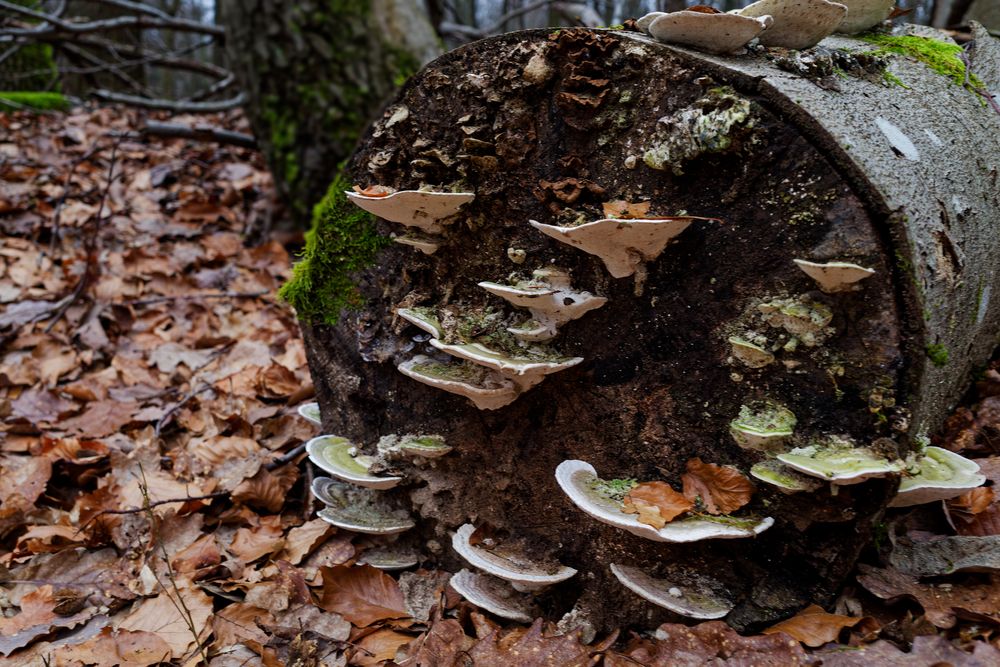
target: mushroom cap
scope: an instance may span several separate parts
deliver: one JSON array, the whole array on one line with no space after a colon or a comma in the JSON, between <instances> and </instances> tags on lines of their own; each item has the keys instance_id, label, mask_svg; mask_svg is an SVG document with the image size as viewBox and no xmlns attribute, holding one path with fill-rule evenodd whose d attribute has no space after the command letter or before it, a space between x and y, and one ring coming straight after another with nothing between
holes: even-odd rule
<instances>
[{"instance_id":1,"label":"mushroom cap","mask_svg":"<svg viewBox=\"0 0 1000 667\"><path fill-rule=\"evenodd\" d=\"M488 281L478 282L478 286L493 294L502 298L516 306L527 308L531 308L539 301L556 294L558 290L552 286L542 285L513 286Z\"/></svg>"},{"instance_id":2,"label":"mushroom cap","mask_svg":"<svg viewBox=\"0 0 1000 667\"><path fill-rule=\"evenodd\" d=\"M770 15L773 19L773 24L759 36L760 43L766 46L775 46L793 49L805 49L810 48L835 31L847 14L847 7L843 4L826 0L759 0L736 12L745 17L759 17Z\"/></svg>"},{"instance_id":3,"label":"mushroom cap","mask_svg":"<svg viewBox=\"0 0 1000 667\"><path fill-rule=\"evenodd\" d=\"M876 271L870 268L866 268L856 264L845 262L839 262L817 263L800 259L792 260L797 266L817 283L823 292L832 293L847 291L856 283L873 275Z\"/></svg>"},{"instance_id":4,"label":"mushroom cap","mask_svg":"<svg viewBox=\"0 0 1000 667\"><path fill-rule=\"evenodd\" d=\"M355 445L345 438L331 435L321 435L307 442L306 449L310 461L337 479L366 488L381 490L392 488L402 481L403 477L371 475L368 471L372 461L371 456L355 455L356 449Z\"/></svg>"},{"instance_id":5,"label":"mushroom cap","mask_svg":"<svg viewBox=\"0 0 1000 667\"><path fill-rule=\"evenodd\" d=\"M556 357L544 360L536 357L515 357L490 349L479 343L447 344L435 339L430 339L431 345L455 357L489 368L509 377L518 376L537 376L540 380L543 376L573 367L583 361L583 357Z\"/></svg>"},{"instance_id":6,"label":"mushroom cap","mask_svg":"<svg viewBox=\"0 0 1000 667\"><path fill-rule=\"evenodd\" d=\"M811 492L820 488L823 484L818 480L795 471L774 460L767 460L753 465L750 470L750 475L761 481L778 488L785 493L795 493L805 491Z\"/></svg>"},{"instance_id":7,"label":"mushroom cap","mask_svg":"<svg viewBox=\"0 0 1000 667\"><path fill-rule=\"evenodd\" d=\"M298 414L310 422L321 427L321 416L320 407L317 401L300 405L297 410Z\"/></svg>"},{"instance_id":8,"label":"mushroom cap","mask_svg":"<svg viewBox=\"0 0 1000 667\"><path fill-rule=\"evenodd\" d=\"M654 11L647 14L636 20L636 27L642 32L648 34L650 24L656 19L667 14L664 12Z\"/></svg>"},{"instance_id":9,"label":"mushroom cap","mask_svg":"<svg viewBox=\"0 0 1000 667\"><path fill-rule=\"evenodd\" d=\"M703 518L697 517L673 521L658 530L652 526L639 522L637 515L624 513L619 502L603 495L596 489L596 483L600 481L593 466L581 460L566 460L556 468L556 478L559 485L572 502L582 511L601 522L627 531L635 535L659 542L682 543L711 539L733 539L751 537L762 532L773 525L773 518L767 517L761 520L724 517Z\"/></svg>"},{"instance_id":10,"label":"mushroom cap","mask_svg":"<svg viewBox=\"0 0 1000 667\"><path fill-rule=\"evenodd\" d=\"M897 0L838 0L847 7L848 11L846 16L837 28L836 32L847 34L856 34L872 28L888 18Z\"/></svg>"},{"instance_id":11,"label":"mushroom cap","mask_svg":"<svg viewBox=\"0 0 1000 667\"><path fill-rule=\"evenodd\" d=\"M428 233L435 233L441 230L440 221L456 214L462 205L470 202L475 198L475 194L470 192L436 192L417 190L405 190L382 197L367 196L351 191L345 191L346 197L356 205L380 218L388 221L419 228Z\"/></svg>"},{"instance_id":12,"label":"mushroom cap","mask_svg":"<svg viewBox=\"0 0 1000 667\"><path fill-rule=\"evenodd\" d=\"M551 564L533 562L523 555L502 547L492 550L479 547L471 544L470 539L475 531L475 526L467 523L461 526L452 536L452 548L471 565L492 575L511 582L521 590L530 590L540 588L561 582L575 575L577 570L557 563Z\"/></svg>"},{"instance_id":13,"label":"mushroom cap","mask_svg":"<svg viewBox=\"0 0 1000 667\"><path fill-rule=\"evenodd\" d=\"M702 579L684 578L694 583L683 584L653 577L637 568L611 563L610 568L615 577L626 587L641 597L656 605L688 618L703 620L719 619L725 617L735 606L731 600L720 595Z\"/></svg>"},{"instance_id":14,"label":"mushroom cap","mask_svg":"<svg viewBox=\"0 0 1000 667\"><path fill-rule=\"evenodd\" d=\"M366 564L385 571L394 571L407 569L419 563L420 557L417 552L409 548L395 545L366 549L358 559L358 564Z\"/></svg>"},{"instance_id":15,"label":"mushroom cap","mask_svg":"<svg viewBox=\"0 0 1000 667\"><path fill-rule=\"evenodd\" d=\"M520 340L526 342L543 342L552 339L556 332L553 332L552 327L541 324L533 320L529 320L516 327L507 327L506 330Z\"/></svg>"},{"instance_id":16,"label":"mushroom cap","mask_svg":"<svg viewBox=\"0 0 1000 667\"><path fill-rule=\"evenodd\" d=\"M648 33L661 42L680 44L710 53L721 54L733 52L745 46L772 24L771 16L750 17L733 14L720 13L716 14L685 10L666 14L656 18L649 24Z\"/></svg>"},{"instance_id":17,"label":"mushroom cap","mask_svg":"<svg viewBox=\"0 0 1000 667\"><path fill-rule=\"evenodd\" d=\"M439 389L466 397L479 409L497 409L515 401L519 394L518 388L513 383L497 373L472 364L443 364L423 355L418 355L396 367L403 374L417 381Z\"/></svg>"},{"instance_id":18,"label":"mushroom cap","mask_svg":"<svg viewBox=\"0 0 1000 667\"><path fill-rule=\"evenodd\" d=\"M772 453L793 433L797 420L794 414L786 407L771 400L741 406L740 413L730 424L730 434L741 448Z\"/></svg>"},{"instance_id":19,"label":"mushroom cap","mask_svg":"<svg viewBox=\"0 0 1000 667\"><path fill-rule=\"evenodd\" d=\"M838 485L848 485L860 483L875 477L884 477L899 473L903 468L903 461L892 461L876 455L872 450L864 447L854 447L849 444L843 445L812 445L776 455L777 460L789 467L804 474L826 480Z\"/></svg>"},{"instance_id":20,"label":"mushroom cap","mask_svg":"<svg viewBox=\"0 0 1000 667\"><path fill-rule=\"evenodd\" d=\"M395 311L400 318L416 326L436 338L442 338L444 334L444 330L438 318L431 309L421 308L400 308Z\"/></svg>"},{"instance_id":21,"label":"mushroom cap","mask_svg":"<svg viewBox=\"0 0 1000 667\"><path fill-rule=\"evenodd\" d=\"M531 225L543 233L559 241L576 247L601 259L613 277L620 278L632 275L641 263L655 260L662 252L670 241L681 233L696 219L708 220L708 218L678 217L657 219L602 219L576 226L561 226L549 225L533 220L528 221ZM707 15L691 12L702 17Z\"/></svg>"},{"instance_id":22,"label":"mushroom cap","mask_svg":"<svg viewBox=\"0 0 1000 667\"><path fill-rule=\"evenodd\" d=\"M737 336L733 336L728 338L733 356L747 367L754 369L758 369L766 366L774 362L775 358L773 354L764 348L742 338Z\"/></svg>"},{"instance_id":23,"label":"mushroom cap","mask_svg":"<svg viewBox=\"0 0 1000 667\"><path fill-rule=\"evenodd\" d=\"M310 489L313 496L327 506L316 513L318 517L339 528L365 534L388 535L404 532L416 525L404 510L392 509L384 503L380 495L369 489L359 488L325 477L315 477Z\"/></svg>"},{"instance_id":24,"label":"mushroom cap","mask_svg":"<svg viewBox=\"0 0 1000 667\"><path fill-rule=\"evenodd\" d=\"M918 463L918 470L916 474L902 479L897 494L889 504L890 507L904 507L954 498L982 485L986 480L977 463L948 450L938 447L928 446Z\"/></svg>"},{"instance_id":25,"label":"mushroom cap","mask_svg":"<svg viewBox=\"0 0 1000 667\"><path fill-rule=\"evenodd\" d=\"M514 590L510 584L500 579L486 575L481 575L462 569L451 577L449 583L454 590L470 603L497 616L523 623L530 623L534 615L533 605L530 597Z\"/></svg>"},{"instance_id":26,"label":"mushroom cap","mask_svg":"<svg viewBox=\"0 0 1000 667\"><path fill-rule=\"evenodd\" d=\"M430 237L413 234L406 235L393 237L393 241L402 245L407 245L416 248L426 255L431 255L435 253L441 244Z\"/></svg>"}]
</instances>

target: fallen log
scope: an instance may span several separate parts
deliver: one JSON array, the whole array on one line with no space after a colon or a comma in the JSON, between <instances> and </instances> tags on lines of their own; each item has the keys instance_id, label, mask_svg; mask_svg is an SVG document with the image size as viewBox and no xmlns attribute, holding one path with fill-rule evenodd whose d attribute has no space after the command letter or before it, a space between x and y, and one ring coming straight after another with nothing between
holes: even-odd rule
<instances>
[{"instance_id":1,"label":"fallen log","mask_svg":"<svg viewBox=\"0 0 1000 667\"><path fill-rule=\"evenodd\" d=\"M830 602L874 533L900 477L845 473L838 484L807 482L797 494L757 478L753 500L732 519L702 514L699 530L713 524L745 538L665 543L651 527L612 527L579 510L554 475L564 461L586 462L611 483L601 493L628 489L628 480L662 480L677 488L691 458L748 471L758 464L776 465L793 448L852 442L883 462L905 460L938 425L999 340L1000 286L997 223L1000 218L1000 117L974 89L1000 89L996 71L969 78L949 48L937 63L893 52L902 42L831 38L809 57L773 49L739 57L712 56L658 43L636 32L576 30L517 32L470 44L437 59L411 80L363 138L347 170L357 185L474 193L455 216L439 223L433 209L447 206L427 194L397 195L401 209L374 190L356 201L380 212L379 233L404 241L379 251L376 264L352 274L364 303L358 310L312 314L303 327L325 432L345 436L372 455L380 437L435 433L454 449L431 465L384 458L377 464L405 479L381 494L413 511L419 527L407 537L432 561L455 572L469 563L448 546L449 534L467 522L511 534L523 554L557 561L579 573L534 598L543 614L570 627L650 626L673 616L631 592L660 583L683 615L710 598L732 626L745 630L788 615L808 602ZM616 248L616 239L665 224L620 221L631 212L633 218L669 217L679 229L665 250L633 238ZM354 208L331 192L330 217L316 233L336 239L341 218L358 224ZM318 302L342 304L324 290L345 289L342 275L326 281L317 273L304 293ZM587 481L586 467L574 462L565 480ZM600 226L611 230L605 240L582 239ZM418 235L389 219L427 228ZM541 339L546 352L523 352Z\"/></svg>"}]
</instances>

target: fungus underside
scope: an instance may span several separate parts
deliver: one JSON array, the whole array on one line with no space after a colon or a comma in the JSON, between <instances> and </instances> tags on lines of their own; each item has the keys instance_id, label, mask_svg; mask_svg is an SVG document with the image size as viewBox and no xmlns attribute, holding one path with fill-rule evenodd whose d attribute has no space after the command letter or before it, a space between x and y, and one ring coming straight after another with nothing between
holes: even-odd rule
<instances>
[{"instance_id":1,"label":"fungus underside","mask_svg":"<svg viewBox=\"0 0 1000 667\"><path fill-rule=\"evenodd\" d=\"M902 55L918 60L937 73L949 79L956 85L969 88L984 88L983 83L974 74L968 73L968 84L966 80L966 67L960 55L963 51L962 46L930 38L912 35L896 36L869 33L859 38L880 48L871 55Z\"/></svg>"},{"instance_id":2,"label":"fungus underside","mask_svg":"<svg viewBox=\"0 0 1000 667\"><path fill-rule=\"evenodd\" d=\"M294 265L292 278L279 290L279 297L294 308L300 320L309 324L336 324L344 308L359 308L363 303L363 297L349 275L374 263L378 251L391 243L390 239L377 233L372 215L354 206L343 192L351 187L343 174L338 174L332 182L326 195L314 208L312 227L306 234L306 244L298 262Z\"/></svg>"}]
</instances>

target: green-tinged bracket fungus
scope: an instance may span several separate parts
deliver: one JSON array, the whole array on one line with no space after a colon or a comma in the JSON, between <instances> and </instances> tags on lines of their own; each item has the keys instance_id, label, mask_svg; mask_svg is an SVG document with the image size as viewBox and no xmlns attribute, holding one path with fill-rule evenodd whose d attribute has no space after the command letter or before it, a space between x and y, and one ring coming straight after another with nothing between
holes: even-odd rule
<instances>
[{"instance_id":1,"label":"green-tinged bracket fungus","mask_svg":"<svg viewBox=\"0 0 1000 667\"><path fill-rule=\"evenodd\" d=\"M311 423L317 426L321 426L321 416L319 404L314 402L301 405L297 410L297 413L302 417Z\"/></svg>"},{"instance_id":2,"label":"green-tinged bracket fungus","mask_svg":"<svg viewBox=\"0 0 1000 667\"><path fill-rule=\"evenodd\" d=\"M970 491L984 484L986 480L977 463L943 448L928 446L924 452L907 471L901 482L897 493L890 503L889 507L904 507L954 498Z\"/></svg>"},{"instance_id":3,"label":"green-tinged bracket fungus","mask_svg":"<svg viewBox=\"0 0 1000 667\"><path fill-rule=\"evenodd\" d=\"M420 562L420 555L411 548L402 545L392 544L384 546L367 548L358 559L358 564L365 564L386 571L394 571L405 570L415 566Z\"/></svg>"},{"instance_id":4,"label":"green-tinged bracket fungus","mask_svg":"<svg viewBox=\"0 0 1000 667\"><path fill-rule=\"evenodd\" d=\"M836 31L848 13L848 8L842 3L825 0L760 0L732 13L751 18L770 16L774 23L759 35L761 45L782 47L792 49L809 49Z\"/></svg>"},{"instance_id":5,"label":"green-tinged bracket fungus","mask_svg":"<svg viewBox=\"0 0 1000 667\"><path fill-rule=\"evenodd\" d=\"M369 469L374 461L373 457L359 453L356 446L346 438L330 435L321 435L307 442L306 449L309 459L312 463L334 477L345 482L370 489L381 490L393 488L402 481L402 477L373 475L369 473Z\"/></svg>"},{"instance_id":6,"label":"green-tinged bracket fungus","mask_svg":"<svg viewBox=\"0 0 1000 667\"><path fill-rule=\"evenodd\" d=\"M637 568L612 563L609 568L614 575L625 587L651 603L684 617L697 620L712 620L724 618L735 606L730 598L717 589L722 587L717 583L710 581L707 576L685 576L683 583L653 577Z\"/></svg>"},{"instance_id":7,"label":"green-tinged bracket fungus","mask_svg":"<svg viewBox=\"0 0 1000 667\"><path fill-rule=\"evenodd\" d=\"M810 604L831 605L895 495L897 505L949 496L980 481L979 473L921 447L918 435L937 430L996 346L1000 320L1000 257L994 241L1000 208L989 173L1000 172L1000 117L974 89L997 89L986 48L966 53L946 35L900 26L855 38L832 34L804 53L765 45L800 18L777 10L794 4L775 2L769 19L694 12L692 36L707 38L713 54L633 30L560 29L517 32L463 45L411 77L359 142L320 213L294 280L283 290L299 314L324 431L361 444L359 457L344 444L322 460L345 479L396 486L380 491L328 479L322 517L350 530L410 530L393 543L419 551L420 566L458 571L453 586L485 612L526 621L537 616L594 634L627 627L643 631L710 606L694 573L718 578L728 625L753 633ZM580 572L531 599L472 562L487 555ZM744 476L746 501L726 513L710 482L690 470L696 458L701 468ZM846 1L848 22L870 8L869 27L886 18L887 4ZM477 527L468 564L448 543L467 523ZM655 36L677 19L667 12L637 22ZM718 26L732 22L749 31L725 45ZM667 604L657 608L621 584L616 574ZM370 539L374 551L396 538L391 535ZM677 503L643 504L657 493Z\"/></svg>"},{"instance_id":8,"label":"green-tinged bracket fungus","mask_svg":"<svg viewBox=\"0 0 1000 667\"><path fill-rule=\"evenodd\" d=\"M514 589L521 592L535 592L566 580L574 576L578 570L555 563L539 562L527 557L517 545L504 542L493 544L489 538L474 544L472 539L476 530L472 524L464 524L456 530L452 537L452 548L469 564L486 573L509 582Z\"/></svg>"}]
</instances>

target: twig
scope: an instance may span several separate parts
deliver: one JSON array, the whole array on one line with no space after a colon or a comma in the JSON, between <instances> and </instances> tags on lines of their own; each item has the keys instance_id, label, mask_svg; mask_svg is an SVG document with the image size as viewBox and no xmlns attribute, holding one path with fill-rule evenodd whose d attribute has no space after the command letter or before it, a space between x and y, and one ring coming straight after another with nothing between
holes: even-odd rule
<instances>
[{"instance_id":1,"label":"twig","mask_svg":"<svg viewBox=\"0 0 1000 667\"><path fill-rule=\"evenodd\" d=\"M154 439L159 439L163 427L167 425L174 415L188 402L200 394L212 389L210 384L206 383L200 388L193 387L189 392L163 414L163 415L156 423L154 430Z\"/></svg>"},{"instance_id":2,"label":"twig","mask_svg":"<svg viewBox=\"0 0 1000 667\"><path fill-rule=\"evenodd\" d=\"M41 22L37 26L30 28L7 28L3 31L12 36L38 36L62 32L74 34L80 34L132 28L155 28L207 34L221 40L225 37L225 27L206 24L188 19L172 17L165 14L161 16L146 14L120 16L110 19L78 22L66 21L52 14L35 10L4 0L0 0L0 8L6 9L16 14Z\"/></svg>"},{"instance_id":3,"label":"twig","mask_svg":"<svg viewBox=\"0 0 1000 667\"><path fill-rule=\"evenodd\" d=\"M240 93L233 97L225 100L209 102L188 102L164 99L154 99L119 93L103 89L93 90L93 95L99 99L106 101L121 103L142 108L171 111L178 113L211 113L230 110L243 105L246 100L244 93Z\"/></svg>"},{"instance_id":4,"label":"twig","mask_svg":"<svg viewBox=\"0 0 1000 667\"><path fill-rule=\"evenodd\" d=\"M252 135L230 131L206 125L198 125L191 127L175 124L150 121L140 131L142 135L172 138L181 138L232 145L256 150L258 146L256 140Z\"/></svg>"},{"instance_id":5,"label":"twig","mask_svg":"<svg viewBox=\"0 0 1000 667\"><path fill-rule=\"evenodd\" d=\"M272 471L289 463L302 454L306 447L306 443L302 443L277 459L270 462L264 466L267 471Z\"/></svg>"},{"instance_id":6,"label":"twig","mask_svg":"<svg viewBox=\"0 0 1000 667\"><path fill-rule=\"evenodd\" d=\"M125 515L141 513L148 509L162 505L176 503L183 503L191 501L229 497L232 492L226 491L222 491L209 494L153 501L136 508L118 509L105 509L100 511L94 515L86 522L77 529L77 534L98 518L105 515Z\"/></svg>"}]
</instances>

